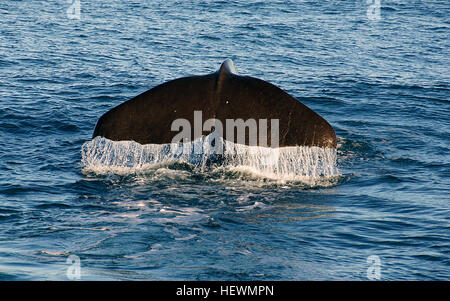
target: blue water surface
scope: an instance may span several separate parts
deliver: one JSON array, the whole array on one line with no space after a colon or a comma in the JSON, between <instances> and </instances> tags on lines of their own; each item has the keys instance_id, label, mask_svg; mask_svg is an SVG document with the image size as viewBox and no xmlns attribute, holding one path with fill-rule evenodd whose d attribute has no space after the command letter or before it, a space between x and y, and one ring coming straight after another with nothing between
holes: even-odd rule
<instances>
[{"instance_id":1,"label":"blue water surface","mask_svg":"<svg viewBox=\"0 0 450 301\"><path fill-rule=\"evenodd\" d=\"M450 5L449 1L382 0L379 18L368 12L370 5L365 1L300 1L252 0L220 1L80 0L80 17L67 1L16 1L0 1L0 280L66 280L69 265L66 261L70 255L79 256L81 265L81 280L368 280L450 280L450 51ZM111 108L165 81L184 76L214 72L227 57L233 60L239 73L263 79L279 86L327 119L338 135L337 163L340 173L338 179L328 185L276 182L239 172L199 171L184 164L167 166L146 172L122 174L86 172L81 164L81 147L91 136L98 117ZM373 262L367 258L379 259L379 274L373 274Z\"/></svg>"}]
</instances>

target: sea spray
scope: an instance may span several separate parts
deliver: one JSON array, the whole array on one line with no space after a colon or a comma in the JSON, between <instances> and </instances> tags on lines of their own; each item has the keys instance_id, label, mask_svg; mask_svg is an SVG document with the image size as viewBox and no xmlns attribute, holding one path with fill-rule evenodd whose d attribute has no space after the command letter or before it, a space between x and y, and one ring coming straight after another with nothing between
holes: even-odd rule
<instances>
[{"instance_id":1,"label":"sea spray","mask_svg":"<svg viewBox=\"0 0 450 301\"><path fill-rule=\"evenodd\" d=\"M219 166L223 168L236 169L269 178L280 179L298 179L332 177L338 175L336 164L336 149L298 146L292 147L272 148L268 147L248 146L234 143L209 135L188 143L172 144L150 144L142 145L133 141L114 141L101 137L97 137L83 144L81 149L83 170L99 173L124 173L137 172L155 167L162 164L181 163L186 163L201 171L206 171L211 168ZM216 153L216 143L222 143L225 151L220 154Z\"/></svg>"}]
</instances>

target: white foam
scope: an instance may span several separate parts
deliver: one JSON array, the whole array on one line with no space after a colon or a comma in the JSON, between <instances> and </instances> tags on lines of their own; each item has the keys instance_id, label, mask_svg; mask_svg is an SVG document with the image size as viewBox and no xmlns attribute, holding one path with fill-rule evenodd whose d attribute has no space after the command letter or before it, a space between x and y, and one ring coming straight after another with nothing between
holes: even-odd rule
<instances>
[{"instance_id":1,"label":"white foam","mask_svg":"<svg viewBox=\"0 0 450 301\"><path fill-rule=\"evenodd\" d=\"M304 181L308 179L313 179L338 176L338 171L336 164L337 155L335 149L312 147L286 147L276 148L241 145L226 141L219 137L213 137L209 135L188 143L180 144L150 144L142 145L133 141L120 141L116 142L105 138L97 137L83 144L81 149L83 170L100 174L108 173L127 174L158 168L165 164L178 163L186 163L202 172L207 171L212 167L225 168L232 171L242 172L273 179L296 180ZM211 147L211 139L223 144L224 156L217 157L217 147Z\"/></svg>"}]
</instances>

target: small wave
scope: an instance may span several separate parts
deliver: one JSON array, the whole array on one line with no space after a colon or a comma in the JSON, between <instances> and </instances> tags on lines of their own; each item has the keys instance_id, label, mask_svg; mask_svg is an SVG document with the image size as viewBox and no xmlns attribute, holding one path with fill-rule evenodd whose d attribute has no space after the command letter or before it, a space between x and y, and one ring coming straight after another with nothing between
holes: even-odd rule
<instances>
[{"instance_id":1,"label":"small wave","mask_svg":"<svg viewBox=\"0 0 450 301\"><path fill-rule=\"evenodd\" d=\"M392 7L385 6L381 6L381 10L384 11L394 11L394 12L398 10Z\"/></svg>"},{"instance_id":2,"label":"small wave","mask_svg":"<svg viewBox=\"0 0 450 301\"><path fill-rule=\"evenodd\" d=\"M306 147L302 146L292 147L273 148L236 144L210 134L188 143L180 144L150 144L142 145L133 141L114 141L101 137L97 137L83 144L81 150L83 171L98 174L117 174L124 175L138 173L144 173L162 168L165 170L176 165L182 166L182 170L189 173L194 172L213 174L218 171L232 173L248 174L255 177L291 181L298 181L310 184L323 179L337 177L339 173L336 164L336 150L316 147ZM216 142L223 146L223 152L217 153L217 146Z\"/></svg>"}]
</instances>

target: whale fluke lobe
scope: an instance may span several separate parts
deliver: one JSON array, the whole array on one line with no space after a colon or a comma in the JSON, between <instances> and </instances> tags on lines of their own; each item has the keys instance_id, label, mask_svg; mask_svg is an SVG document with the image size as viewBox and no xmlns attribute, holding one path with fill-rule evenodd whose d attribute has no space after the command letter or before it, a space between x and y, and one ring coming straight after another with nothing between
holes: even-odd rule
<instances>
[{"instance_id":1,"label":"whale fluke lobe","mask_svg":"<svg viewBox=\"0 0 450 301\"><path fill-rule=\"evenodd\" d=\"M207 75L199 76L190 76L169 81L151 89L113 108L100 117L94 130L93 137L100 136L115 141L132 140L142 144L160 144L171 143L178 132L172 130L172 123L176 120L182 120L192 125L190 129L192 141L212 132L201 126L200 131L195 129L195 125L199 121L194 119L201 111L202 123L209 119L219 120L223 125L222 138L233 137L231 142L252 145L256 143L247 137L243 141L239 141L239 135L229 135L236 129L226 126L228 121L247 121L251 119L257 122L263 120L267 126L263 134L267 142L264 146L276 147L293 146L316 146L326 148L336 148L336 138L335 131L328 122L312 110L278 87L262 80L247 76L238 75L232 61L228 59L224 61L218 71ZM277 136L277 143L273 143L274 132ZM278 120L275 124L272 120Z\"/></svg>"}]
</instances>

